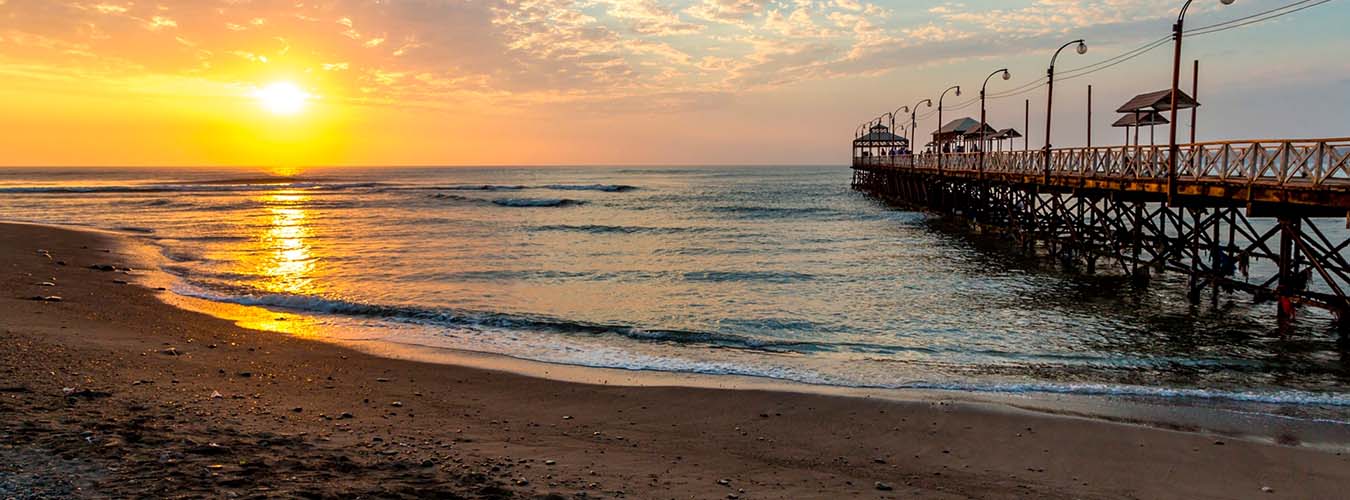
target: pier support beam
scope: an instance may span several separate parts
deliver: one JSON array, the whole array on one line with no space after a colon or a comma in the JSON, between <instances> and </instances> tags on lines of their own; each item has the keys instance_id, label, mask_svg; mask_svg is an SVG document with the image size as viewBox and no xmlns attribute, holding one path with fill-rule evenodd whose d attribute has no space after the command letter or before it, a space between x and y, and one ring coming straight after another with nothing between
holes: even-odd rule
<instances>
[{"instance_id":1,"label":"pier support beam","mask_svg":"<svg viewBox=\"0 0 1350 500\"><path fill-rule=\"evenodd\" d=\"M1279 324L1292 324L1301 308L1315 308L1330 312L1343 336L1350 331L1350 303L1344 291L1350 289L1350 239L1330 240L1311 217L1320 213L1268 204L1249 209L1218 199L1176 197L1168 204L1165 192L1143 194L1051 186L1033 181L1018 183L936 174L921 169L857 168L854 177L855 188L897 204L967 219L977 233L999 235L1014 241L1025 252L1044 256L1069 268L1092 273L1116 269L1140 285L1149 284L1153 271L1179 273L1188 277L1187 300L1199 307L1207 288L1210 307L1218 307L1224 294L1248 292L1256 303L1274 300ZM1253 274L1253 261L1267 261L1259 276Z\"/></svg>"}]
</instances>

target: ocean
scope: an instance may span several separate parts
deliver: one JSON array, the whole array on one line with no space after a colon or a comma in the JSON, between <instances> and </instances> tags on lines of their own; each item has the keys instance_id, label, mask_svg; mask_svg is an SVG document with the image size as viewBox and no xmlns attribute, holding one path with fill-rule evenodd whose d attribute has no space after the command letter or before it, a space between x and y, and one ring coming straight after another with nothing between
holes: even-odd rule
<instances>
[{"instance_id":1,"label":"ocean","mask_svg":"<svg viewBox=\"0 0 1350 500\"><path fill-rule=\"evenodd\" d=\"M158 248L174 294L304 316L337 340L472 351L565 365L753 377L827 386L1182 398L1324 408L1341 415L1350 406L1350 348L1337 338L1326 316L1310 312L1293 332L1277 332L1273 304L1253 305L1247 295L1224 295L1220 308L1188 305L1182 277L1161 275L1145 288L1109 271L1093 275L1059 269L930 215L887 206L850 189L847 167L741 167L435 168L307 168L284 176L261 169L74 168L0 169L0 219L86 226L125 232Z\"/></svg>"}]
</instances>

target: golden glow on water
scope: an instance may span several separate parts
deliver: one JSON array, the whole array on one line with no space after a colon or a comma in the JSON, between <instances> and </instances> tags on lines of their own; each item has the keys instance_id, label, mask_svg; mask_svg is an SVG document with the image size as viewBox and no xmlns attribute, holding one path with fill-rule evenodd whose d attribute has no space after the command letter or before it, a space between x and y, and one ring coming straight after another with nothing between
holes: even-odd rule
<instances>
[{"instance_id":1,"label":"golden glow on water","mask_svg":"<svg viewBox=\"0 0 1350 500\"><path fill-rule=\"evenodd\" d=\"M313 291L313 274L320 260L313 254L309 241L313 235L308 219L308 211L302 207L310 198L302 192L288 190L271 193L263 196L261 200L270 212L270 223L258 238L263 250L258 261L243 264L262 278L260 286L268 292L299 294Z\"/></svg>"},{"instance_id":2,"label":"golden glow on water","mask_svg":"<svg viewBox=\"0 0 1350 500\"><path fill-rule=\"evenodd\" d=\"M236 324L244 328L287 334L299 337L314 338L324 337L322 328L314 319L292 314L280 314L263 308L238 306L233 308L233 310L229 318L234 320Z\"/></svg>"},{"instance_id":3,"label":"golden glow on water","mask_svg":"<svg viewBox=\"0 0 1350 500\"><path fill-rule=\"evenodd\" d=\"M300 166L290 165L275 165L277 166L268 167L267 172L272 175L283 177L294 177L300 175L303 170Z\"/></svg>"}]
</instances>

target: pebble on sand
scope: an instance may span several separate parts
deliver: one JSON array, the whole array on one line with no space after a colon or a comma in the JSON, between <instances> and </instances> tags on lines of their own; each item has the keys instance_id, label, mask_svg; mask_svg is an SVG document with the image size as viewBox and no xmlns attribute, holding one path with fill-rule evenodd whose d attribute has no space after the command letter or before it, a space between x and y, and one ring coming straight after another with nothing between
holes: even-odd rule
<instances>
[{"instance_id":1,"label":"pebble on sand","mask_svg":"<svg viewBox=\"0 0 1350 500\"><path fill-rule=\"evenodd\" d=\"M875 482L875 489L882 491L889 491L893 489L892 485L879 481Z\"/></svg>"},{"instance_id":2,"label":"pebble on sand","mask_svg":"<svg viewBox=\"0 0 1350 500\"><path fill-rule=\"evenodd\" d=\"M46 302L62 302L63 298L61 296L52 295L48 296L34 296L30 298L30 300Z\"/></svg>"}]
</instances>

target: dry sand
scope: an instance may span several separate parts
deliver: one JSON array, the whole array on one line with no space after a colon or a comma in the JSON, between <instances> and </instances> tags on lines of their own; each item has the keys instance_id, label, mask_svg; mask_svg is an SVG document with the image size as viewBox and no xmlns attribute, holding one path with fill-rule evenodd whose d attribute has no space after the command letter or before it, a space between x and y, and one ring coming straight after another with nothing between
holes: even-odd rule
<instances>
[{"instance_id":1,"label":"dry sand","mask_svg":"<svg viewBox=\"0 0 1350 500\"><path fill-rule=\"evenodd\" d=\"M126 272L90 269L94 265L121 263L115 236L35 226L0 224L0 498L97 497L706 498L1345 498L1350 482L1350 456L1340 453L1089 419L1007 410L957 402L906 402L767 391L585 385L480 369L379 358L324 342L241 328L227 321L165 305L151 289L129 283ZM60 302L31 298L58 295Z\"/></svg>"}]
</instances>

